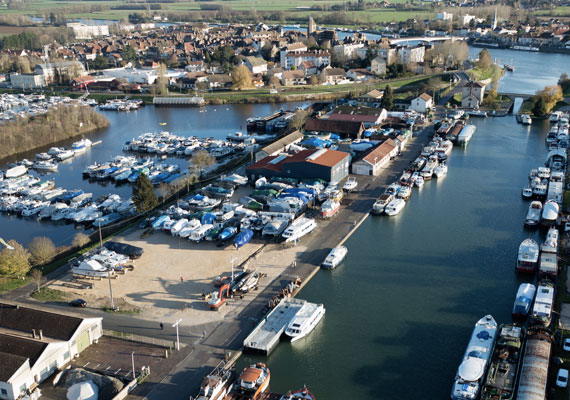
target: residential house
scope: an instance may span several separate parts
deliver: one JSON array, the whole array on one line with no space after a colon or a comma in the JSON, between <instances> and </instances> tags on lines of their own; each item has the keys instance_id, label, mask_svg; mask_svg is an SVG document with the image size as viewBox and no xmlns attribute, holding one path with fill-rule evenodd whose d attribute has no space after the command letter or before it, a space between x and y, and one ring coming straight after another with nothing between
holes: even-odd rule
<instances>
[{"instance_id":1,"label":"residential house","mask_svg":"<svg viewBox=\"0 0 570 400\"><path fill-rule=\"evenodd\" d=\"M330 65L331 61L331 56L329 52L320 50L316 50L314 51L296 51L287 53L285 56L286 63L285 64L285 69L292 69L293 67L298 68L303 62L308 61L312 61L317 68Z\"/></svg>"},{"instance_id":2,"label":"residential house","mask_svg":"<svg viewBox=\"0 0 570 400\"><path fill-rule=\"evenodd\" d=\"M386 74L386 70L387 64L385 60L385 59L380 56L376 56L371 62L371 67L370 71L375 74L381 76L385 75Z\"/></svg>"},{"instance_id":3,"label":"residential house","mask_svg":"<svg viewBox=\"0 0 570 400\"><path fill-rule=\"evenodd\" d=\"M333 133L338 135L343 138L359 139L365 128L363 122L353 121L340 121L325 119L309 118L306 122L304 130L307 132L328 133Z\"/></svg>"},{"instance_id":4,"label":"residential house","mask_svg":"<svg viewBox=\"0 0 570 400\"><path fill-rule=\"evenodd\" d=\"M109 25L87 25L76 22L72 23L67 23L67 27L72 29L75 39L90 39L94 37L103 36L109 36Z\"/></svg>"},{"instance_id":5,"label":"residential house","mask_svg":"<svg viewBox=\"0 0 570 400\"><path fill-rule=\"evenodd\" d=\"M383 143L367 152L360 158L352 163L352 173L358 175L365 175L374 176L379 175L383 167L390 162L390 160L397 156L399 152L399 147L397 142L391 139L387 139Z\"/></svg>"},{"instance_id":6,"label":"residential house","mask_svg":"<svg viewBox=\"0 0 570 400\"><path fill-rule=\"evenodd\" d=\"M247 58L246 56L244 62L248 69L254 74L265 74L267 71L267 62L262 58L258 57L248 56Z\"/></svg>"},{"instance_id":7,"label":"residential house","mask_svg":"<svg viewBox=\"0 0 570 400\"><path fill-rule=\"evenodd\" d=\"M52 83L56 74L63 76L71 75L76 76L80 76L85 74L85 70L84 65L77 61L62 61L64 62L59 62L40 64L36 65L35 70L36 74L42 75L47 85L48 84Z\"/></svg>"},{"instance_id":8,"label":"residential house","mask_svg":"<svg viewBox=\"0 0 570 400\"><path fill-rule=\"evenodd\" d=\"M419 96L415 98L411 101L410 109L419 113L426 113L432 109L433 105L433 100L431 96L424 92Z\"/></svg>"},{"instance_id":9,"label":"residential house","mask_svg":"<svg viewBox=\"0 0 570 400\"><path fill-rule=\"evenodd\" d=\"M188 72L200 72L205 71L205 69L204 62L200 60L201 61L188 61L186 67L185 65L185 70Z\"/></svg>"},{"instance_id":10,"label":"residential house","mask_svg":"<svg viewBox=\"0 0 570 400\"><path fill-rule=\"evenodd\" d=\"M292 52L298 51L302 52L307 51L307 47L304 43L300 42L297 42L286 45L280 49L280 63L282 68L286 69L290 69L290 66L287 65L287 61L286 57L287 53Z\"/></svg>"},{"instance_id":11,"label":"residential house","mask_svg":"<svg viewBox=\"0 0 570 400\"><path fill-rule=\"evenodd\" d=\"M12 304L0 303L0 398L14 400L32 393L38 385L58 370L63 368L70 361L102 336L102 318L83 318L54 313ZM30 398L36 398L33 394Z\"/></svg>"},{"instance_id":12,"label":"residential house","mask_svg":"<svg viewBox=\"0 0 570 400\"><path fill-rule=\"evenodd\" d=\"M316 75L317 73L317 68L313 61L305 61L300 64L300 65L298 69L303 71L306 77L307 76L312 75Z\"/></svg>"},{"instance_id":13,"label":"residential house","mask_svg":"<svg viewBox=\"0 0 570 400\"><path fill-rule=\"evenodd\" d=\"M335 68L329 67L322 70L321 75L322 75L321 80L326 84L338 84L346 79L346 71L342 68Z\"/></svg>"},{"instance_id":14,"label":"residential house","mask_svg":"<svg viewBox=\"0 0 570 400\"><path fill-rule=\"evenodd\" d=\"M461 106L465 108L478 108L483 100L485 91L485 84L477 81L469 81L462 89L462 97Z\"/></svg>"},{"instance_id":15,"label":"residential house","mask_svg":"<svg viewBox=\"0 0 570 400\"><path fill-rule=\"evenodd\" d=\"M333 121L350 121L362 123L365 128L381 124L387 117L387 111L382 108L375 108L363 106L351 107L353 106L339 106L330 113L323 116L321 119Z\"/></svg>"},{"instance_id":16,"label":"residential house","mask_svg":"<svg viewBox=\"0 0 570 400\"><path fill-rule=\"evenodd\" d=\"M358 50L365 47L363 43L350 43L348 44L340 44L333 47L332 51L335 55L335 56L349 60L358 58Z\"/></svg>"},{"instance_id":17,"label":"residential house","mask_svg":"<svg viewBox=\"0 0 570 400\"><path fill-rule=\"evenodd\" d=\"M295 85L304 84L306 83L304 70L300 69L298 70L284 71L281 76L281 81L282 85L287 86Z\"/></svg>"},{"instance_id":18,"label":"residential house","mask_svg":"<svg viewBox=\"0 0 570 400\"><path fill-rule=\"evenodd\" d=\"M438 21L452 21L453 17L453 13L449 13L444 11L443 12L439 12L435 14L435 20Z\"/></svg>"},{"instance_id":19,"label":"residential house","mask_svg":"<svg viewBox=\"0 0 570 400\"><path fill-rule=\"evenodd\" d=\"M398 56L396 48L382 47L377 50L379 56L383 58L385 61L386 65L390 65L397 61Z\"/></svg>"},{"instance_id":20,"label":"residential house","mask_svg":"<svg viewBox=\"0 0 570 400\"><path fill-rule=\"evenodd\" d=\"M372 80L376 79L376 76L370 71L365 68L361 68L357 69L351 69L346 72L346 77L356 82L360 82L365 81Z\"/></svg>"},{"instance_id":21,"label":"residential house","mask_svg":"<svg viewBox=\"0 0 570 400\"><path fill-rule=\"evenodd\" d=\"M232 77L227 74L216 74L214 75L209 75L208 78L209 84L211 88L228 88L232 86Z\"/></svg>"},{"instance_id":22,"label":"residential house","mask_svg":"<svg viewBox=\"0 0 570 400\"><path fill-rule=\"evenodd\" d=\"M327 149L312 149L301 151L293 155L284 154L266 157L247 167L246 173L250 182L253 182L261 177L271 178L276 177L281 177L297 179L322 179L328 182L339 182L349 174L350 154L339 151Z\"/></svg>"},{"instance_id":23,"label":"residential house","mask_svg":"<svg viewBox=\"0 0 570 400\"><path fill-rule=\"evenodd\" d=\"M409 46L400 47L398 50L398 55L400 59L403 64L416 63L420 63L424 62L425 50L424 46L419 45L411 47L413 46L407 47Z\"/></svg>"},{"instance_id":24,"label":"residential house","mask_svg":"<svg viewBox=\"0 0 570 400\"><path fill-rule=\"evenodd\" d=\"M381 100L383 96L383 91L376 89L374 89L360 96L356 99L357 103L376 108L380 107L381 103Z\"/></svg>"}]
</instances>

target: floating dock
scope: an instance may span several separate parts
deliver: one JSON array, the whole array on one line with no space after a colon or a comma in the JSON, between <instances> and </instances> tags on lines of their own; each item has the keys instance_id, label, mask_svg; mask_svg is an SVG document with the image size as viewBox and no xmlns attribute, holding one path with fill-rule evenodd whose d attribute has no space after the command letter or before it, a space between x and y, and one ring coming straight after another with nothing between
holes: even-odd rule
<instances>
[{"instance_id":1,"label":"floating dock","mask_svg":"<svg viewBox=\"0 0 570 400\"><path fill-rule=\"evenodd\" d=\"M195 97L153 97L153 104L156 106L201 106L205 104L205 101L203 97L193 96Z\"/></svg>"},{"instance_id":2,"label":"floating dock","mask_svg":"<svg viewBox=\"0 0 570 400\"><path fill-rule=\"evenodd\" d=\"M296 316L299 311L308 301L294 298L282 299L278 305L263 319L244 341L244 349L247 351L257 352L269 355L277 345L281 337L291 320Z\"/></svg>"}]
</instances>

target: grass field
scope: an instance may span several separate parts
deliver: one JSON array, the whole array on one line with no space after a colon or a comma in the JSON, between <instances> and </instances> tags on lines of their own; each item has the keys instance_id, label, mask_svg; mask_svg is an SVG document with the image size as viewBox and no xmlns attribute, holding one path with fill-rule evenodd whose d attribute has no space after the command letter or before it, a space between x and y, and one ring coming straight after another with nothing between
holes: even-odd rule
<instances>
[{"instance_id":1,"label":"grass field","mask_svg":"<svg viewBox=\"0 0 570 400\"><path fill-rule=\"evenodd\" d=\"M570 6L558 6L553 9L543 10L534 11L533 14L539 16L555 16L562 17L560 16L570 17Z\"/></svg>"}]
</instances>

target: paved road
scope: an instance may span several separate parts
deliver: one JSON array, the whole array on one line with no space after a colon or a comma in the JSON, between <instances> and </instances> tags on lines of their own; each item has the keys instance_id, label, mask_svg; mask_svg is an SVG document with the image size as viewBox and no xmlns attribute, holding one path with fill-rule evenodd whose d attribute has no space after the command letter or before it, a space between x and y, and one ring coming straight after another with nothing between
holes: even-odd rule
<instances>
[{"instance_id":1,"label":"paved road","mask_svg":"<svg viewBox=\"0 0 570 400\"><path fill-rule=\"evenodd\" d=\"M150 380L139 391L135 390L129 397L147 398L151 400L187 400L189 395L196 394L205 375L226 356L225 352L239 353L245 338L261 318L266 306L271 298L292 279L299 277L305 280L313 274L329 251L349 235L363 219L367 217L374 201L384 190L386 186L396 180L418 155L429 138L429 133L434 131L432 126L416 131L414 140L408 143L401 156L395 160L376 177L360 176L356 177L359 184L357 191L346 196L343 202L344 206L333 219L320 223L314 233L304 240L308 240L307 249L297 260L296 268L290 267L257 296L248 307L236 315L229 315L223 323L218 322L200 325L192 325L192 321L183 321L180 327L180 341L190 346L191 350L188 356L165 377L160 381L151 374ZM76 310L85 317L103 317L103 328L173 341L176 341L176 330L170 326L165 326L164 331L160 330L160 321L150 321L122 314L105 313L98 310ZM37 304L27 297L30 288L13 292L5 297L16 301ZM69 307L58 305L46 305L46 307L56 308L64 312L70 312ZM327 229L329 225L335 229Z\"/></svg>"}]
</instances>

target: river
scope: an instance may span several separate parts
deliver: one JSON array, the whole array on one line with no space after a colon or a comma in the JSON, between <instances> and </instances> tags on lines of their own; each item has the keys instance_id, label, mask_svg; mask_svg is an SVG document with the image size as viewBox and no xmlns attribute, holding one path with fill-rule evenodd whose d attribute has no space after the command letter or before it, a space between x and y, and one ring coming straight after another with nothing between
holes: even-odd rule
<instances>
[{"instance_id":1,"label":"river","mask_svg":"<svg viewBox=\"0 0 570 400\"><path fill-rule=\"evenodd\" d=\"M346 261L336 270L319 272L300 294L300 298L326 305L327 312L321 323L310 336L295 343L281 343L269 357L249 356L241 358L238 369L253 361L264 360L272 371L271 390L281 393L307 385L317 399L397 400L417 398L420 393L422 399L448 399L455 372L460 362L475 322L487 313L493 315L498 323L510 322L512 306L518 285L524 281L516 275L514 268L519 244L526 237L539 235L523 230L523 222L529 204L521 198L521 188L526 184L529 170L543 164L546 155L545 136L549 128L548 121L535 121L530 128L517 124L513 116L504 117L469 120L478 127L467 149L455 148L448 162L449 172L445 179L427 182L421 190L416 189L406 208L398 217L369 217L346 243L349 251ZM507 61L513 59L516 71L501 84L504 91L530 93L556 81L568 63L566 56L491 50L492 55ZM540 65L548 65L554 76L548 76Z\"/></svg>"}]
</instances>

